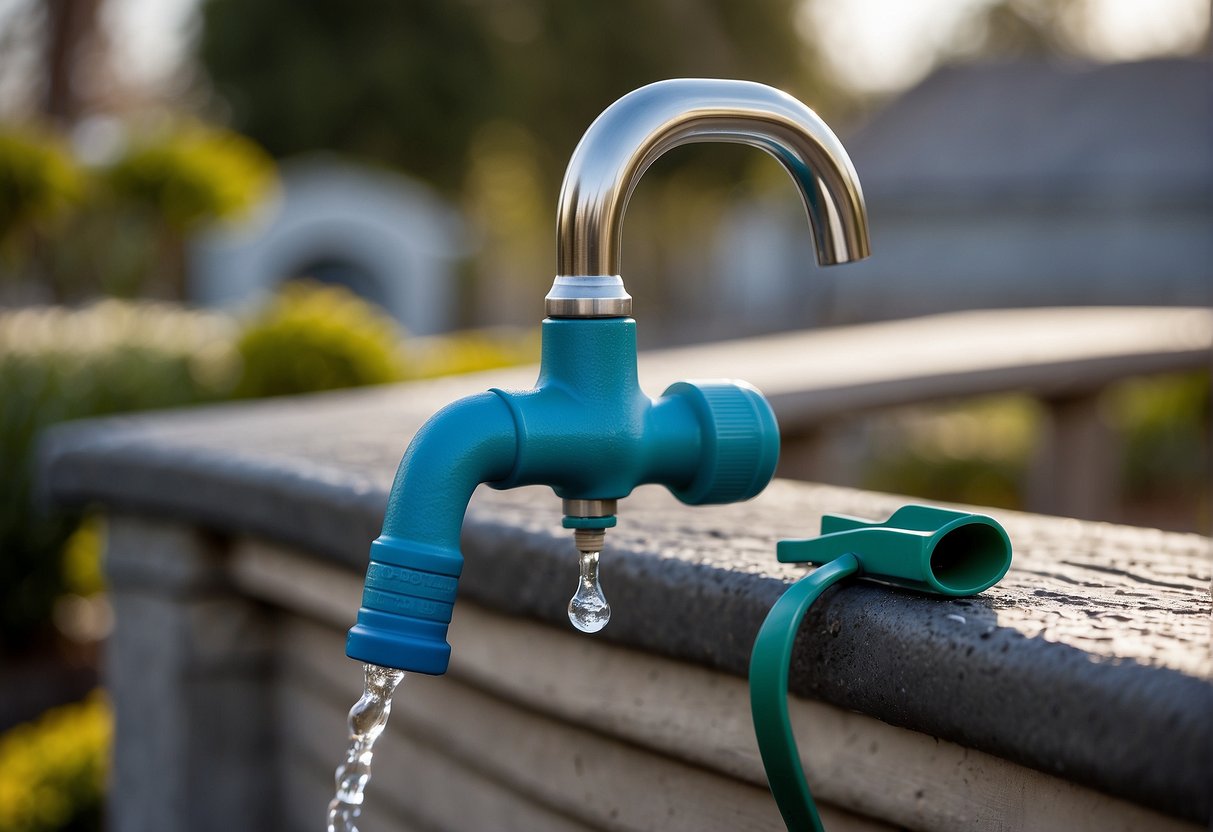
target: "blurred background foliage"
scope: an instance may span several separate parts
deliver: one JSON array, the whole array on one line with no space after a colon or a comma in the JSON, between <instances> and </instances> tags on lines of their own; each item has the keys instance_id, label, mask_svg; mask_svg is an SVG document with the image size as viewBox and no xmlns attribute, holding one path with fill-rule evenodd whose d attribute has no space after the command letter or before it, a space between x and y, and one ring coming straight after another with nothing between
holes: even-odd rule
<instances>
[{"instance_id":1,"label":"blurred background foliage","mask_svg":"<svg viewBox=\"0 0 1213 832\"><path fill-rule=\"evenodd\" d=\"M141 209L181 233L204 222L235 217L250 210L262 196L273 175L273 163L260 146L237 133L210 128L198 123L186 123L141 139L105 171L104 181L116 199Z\"/></svg>"},{"instance_id":2,"label":"blurred background foliage","mask_svg":"<svg viewBox=\"0 0 1213 832\"><path fill-rule=\"evenodd\" d=\"M183 298L186 275L187 233L205 223L237 218L261 199L274 182L274 162L259 146L237 133L185 119L135 132L120 154L104 165L83 165L67 152L65 145L39 127L15 126L0 130L0 250L5 266L0 278L16 286L15 296L29 299L74 302L98 296Z\"/></svg>"},{"instance_id":3,"label":"blurred background foliage","mask_svg":"<svg viewBox=\"0 0 1213 832\"><path fill-rule=\"evenodd\" d=\"M871 490L917 495L929 499L1017 509L1023 508L1021 495L1032 450L1043 419L1042 406L1029 396L1005 395L972 401L915 408L878 418L870 429L871 457L860 485Z\"/></svg>"},{"instance_id":4,"label":"blurred background foliage","mask_svg":"<svg viewBox=\"0 0 1213 832\"><path fill-rule=\"evenodd\" d=\"M872 4L848 0L705 0L692 8L669 0L566 4L557 0L365 0L356 4L319 0L16 0L0 7L0 305L0 491L0 676L23 658L104 634L101 518L42 514L34 508L31 468L38 431L66 419L389 382L535 361L539 350L535 332L484 331L412 338L380 310L339 288L292 282L261 308L234 314L184 308L189 240L207 226L239 219L276 190L278 160L319 149L406 173L440 190L472 222L480 248L471 269L530 298L551 280L551 212L565 164L580 134L605 105L644 82L679 76L745 77L778 86L811 103L830 123L852 121L941 62L1029 55L1106 60L1135 56L1100 31L1100 0L971 0L957 2L937 31L899 29L908 4L865 22L908 55L893 82L865 69L849 26ZM1017 508L1042 418L1039 403L1013 395L894 414L869 428L862 486L931 498ZM110 713L95 695L0 736L0 830L98 829ZM1167 512L1199 490L1208 530L1210 377L1207 373L1123 383L1104 394L1104 416L1126 439L1127 498L1132 505ZM629 269L641 279L666 269L674 249L705 250L724 206L761 190L784 174L761 154L691 147L657 163L629 210ZM156 37L177 43L177 60L152 81L140 80L126 42L173 7L192 13ZM1193 55L1207 52L1208 25L1194 36L1167 48ZM648 284L637 305L660 304L669 281Z\"/></svg>"},{"instance_id":5,"label":"blurred background foliage","mask_svg":"<svg viewBox=\"0 0 1213 832\"><path fill-rule=\"evenodd\" d=\"M65 212L80 190L80 173L74 161L55 135L32 129L18 130L10 129L0 133L0 225L0 252L11 257L21 235L47 231L47 225Z\"/></svg>"},{"instance_id":6,"label":"blurred background foliage","mask_svg":"<svg viewBox=\"0 0 1213 832\"><path fill-rule=\"evenodd\" d=\"M0 465L0 553L0 656L45 648L54 634L50 627L55 600L66 591L93 585L98 537L94 528L75 539L76 549L63 547L79 518L47 515L35 510L32 471L36 435L47 426L70 419L251 397L305 393L503 366L537 358L537 340L530 334L476 332L409 341L393 321L372 305L340 287L294 281L267 307L246 317L187 309L163 302L106 300L82 308L34 307L0 313Z\"/></svg>"},{"instance_id":7,"label":"blurred background foliage","mask_svg":"<svg viewBox=\"0 0 1213 832\"><path fill-rule=\"evenodd\" d=\"M1209 371L1171 376L1134 379L1112 388L1104 395L1103 404L1107 420L1124 439L1123 463L1129 496L1124 502L1124 521L1135 524L1196 530L1206 534L1213 530L1213 483L1210 479L1210 463L1213 458L1209 429L1213 422L1213 388ZM1187 514L1188 506L1195 506L1196 517Z\"/></svg>"},{"instance_id":8,"label":"blurred background foliage","mask_svg":"<svg viewBox=\"0 0 1213 832\"><path fill-rule=\"evenodd\" d=\"M449 197L475 223L479 245L474 269L491 286L509 287L482 300L477 311L513 323L519 299L547 292L552 270L551 216L566 163L581 134L607 103L646 83L669 77L740 77L765 82L799 95L827 117L838 118L850 101L821 67L814 42L801 36L796 25L800 0L766 0L756 3L704 0L691 13L680 3L627 0L605 4L572 4L555 0L458 0L441 4L376 0L350 6L317 0L210 1L204 5L197 54L221 110L234 125L281 158L324 148L407 172ZM783 174L769 158L736 148L691 146L658 161L629 208L628 272L640 278L674 271L678 251L707 250L722 211L739 189L756 188ZM636 306L656 332L665 322L669 281L649 281Z\"/></svg>"},{"instance_id":9,"label":"blurred background foliage","mask_svg":"<svg viewBox=\"0 0 1213 832\"><path fill-rule=\"evenodd\" d=\"M107 754L112 732L112 719L108 703L100 692L95 692L82 702L53 708L33 722L20 725L0 735L0 830L11 832L98 832L104 828L102 814L108 765Z\"/></svg>"},{"instance_id":10,"label":"blurred background foliage","mask_svg":"<svg viewBox=\"0 0 1213 832\"><path fill-rule=\"evenodd\" d=\"M230 344L234 324L222 316L159 304L107 300L79 310L60 307L28 308L0 313L0 465L0 553L0 653L9 654L44 649L53 634L49 629L52 602L64 590L60 549L76 519L69 517L44 515L35 508L31 471L37 433L48 425L69 419L216 400L231 391L234 354Z\"/></svg>"},{"instance_id":11,"label":"blurred background foliage","mask_svg":"<svg viewBox=\"0 0 1213 832\"><path fill-rule=\"evenodd\" d=\"M185 119L131 133L131 142L109 164L84 166L63 151L63 144L38 127L14 126L0 128L0 211L6 220L0 230L7 265L0 277L24 287L30 300L77 302L98 296L182 298L186 281L186 245L189 232L205 223L235 219L262 198L274 181L274 163L262 149L237 133ZM32 154L40 164L29 165Z\"/></svg>"},{"instance_id":12,"label":"blurred background foliage","mask_svg":"<svg viewBox=\"0 0 1213 832\"><path fill-rule=\"evenodd\" d=\"M1044 428L1044 405L1029 396L1013 394L947 404L916 407L874 417L863 436L868 446L860 486L868 489L920 496L929 499L1022 510L1033 450ZM1099 397L1100 418L1121 443L1123 491L1119 508L1124 523L1206 532L1213 527L1213 485L1209 478L1210 462L1209 427L1213 422L1213 398L1209 372L1194 372L1132 379L1110 386Z\"/></svg>"},{"instance_id":13,"label":"blurred background foliage","mask_svg":"<svg viewBox=\"0 0 1213 832\"><path fill-rule=\"evenodd\" d=\"M64 420L249 397L302 393L477 370L536 359L538 343L532 333L476 332L411 340L382 312L345 289L299 281L287 285L281 296L259 312L243 316L186 309L166 302L105 300L79 308L33 307L0 312L0 472L0 624L0 674L9 674L24 661L54 654L70 664L96 663L95 644L109 628L102 570L104 524L98 514L48 513L36 507L32 470L37 436L43 428ZM108 706L95 696L83 704L65 706L0 735L0 831L98 830L110 725Z\"/></svg>"},{"instance_id":14,"label":"blurred background foliage","mask_svg":"<svg viewBox=\"0 0 1213 832\"><path fill-rule=\"evenodd\" d=\"M196 122L184 122L165 127L152 134L138 137L116 161L101 173L100 189L106 215L127 217L127 222L139 225L129 237L152 243L131 271L126 295L149 294L152 289L139 277L156 274L167 297L186 298L187 256L187 234L202 225L221 220L232 220L250 212L264 197L274 178L274 163L260 146L237 133L212 128ZM91 218L100 219L95 211Z\"/></svg>"},{"instance_id":15,"label":"blurred background foliage","mask_svg":"<svg viewBox=\"0 0 1213 832\"><path fill-rule=\"evenodd\" d=\"M341 287L293 282L257 313L235 343L242 364L236 394L246 397L294 394L403 380L408 364L401 333L394 320Z\"/></svg>"},{"instance_id":16,"label":"blurred background foliage","mask_svg":"<svg viewBox=\"0 0 1213 832\"><path fill-rule=\"evenodd\" d=\"M485 130L514 130L525 137L515 148L527 147L541 192L555 194L567 159L580 135L606 104L632 89L659 78L685 76L743 77L802 92L825 112L840 99L814 62L814 47L799 36L793 23L798 4L793 0L741 4L720 0L697 3L693 14L678 3L625 0L608 4L572 4L555 0L460 0L444 3L373 0L352 5L312 0L210 1L204 6L198 53L215 90L230 109L232 124L278 156L329 148L407 170L456 197L464 192L473 151ZM700 174L720 182L736 181L735 166L703 165Z\"/></svg>"}]
</instances>

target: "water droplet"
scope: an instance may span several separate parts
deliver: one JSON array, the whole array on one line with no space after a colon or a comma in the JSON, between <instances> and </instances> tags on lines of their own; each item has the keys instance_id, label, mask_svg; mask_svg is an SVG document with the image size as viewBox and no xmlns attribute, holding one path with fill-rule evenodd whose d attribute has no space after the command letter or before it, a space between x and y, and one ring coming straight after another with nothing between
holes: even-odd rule
<instances>
[{"instance_id":1,"label":"water droplet","mask_svg":"<svg viewBox=\"0 0 1213 832\"><path fill-rule=\"evenodd\" d=\"M581 552L580 565L580 575L577 591L569 603L568 612L570 622L579 630L586 633L594 633L600 631L609 621L611 612L610 607L603 593L599 580L598 570L600 553L596 551Z\"/></svg>"},{"instance_id":2,"label":"water droplet","mask_svg":"<svg viewBox=\"0 0 1213 832\"><path fill-rule=\"evenodd\" d=\"M328 808L326 832L358 832L355 823L360 815L366 786L371 776L372 747L384 729L391 711L393 693L405 675L403 671L371 664L364 664L364 693L348 713L348 724L351 742L345 762L338 766L335 773L336 793Z\"/></svg>"}]
</instances>

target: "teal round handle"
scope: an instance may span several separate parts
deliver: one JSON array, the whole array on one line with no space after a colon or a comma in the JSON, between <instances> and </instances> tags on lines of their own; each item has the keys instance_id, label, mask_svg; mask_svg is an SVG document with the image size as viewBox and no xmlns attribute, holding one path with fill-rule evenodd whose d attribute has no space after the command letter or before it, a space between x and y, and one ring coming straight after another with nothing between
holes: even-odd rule
<instances>
[{"instance_id":1,"label":"teal round handle","mask_svg":"<svg viewBox=\"0 0 1213 832\"><path fill-rule=\"evenodd\" d=\"M848 552L823 565L790 587L771 609L758 634L752 653L749 676L752 717L759 748L772 794L789 830L824 832L815 804L805 778L790 720L787 701L790 664L794 642L801 623L811 604L831 585L862 570L859 558Z\"/></svg>"},{"instance_id":2,"label":"teal round handle","mask_svg":"<svg viewBox=\"0 0 1213 832\"><path fill-rule=\"evenodd\" d=\"M662 396L679 396L689 403L700 426L701 444L698 468L690 484L669 490L682 502L693 505L718 504L748 500L761 492L772 479L778 461L780 441L779 429L773 409L758 390L746 382L721 380L678 381L665 390Z\"/></svg>"}]
</instances>

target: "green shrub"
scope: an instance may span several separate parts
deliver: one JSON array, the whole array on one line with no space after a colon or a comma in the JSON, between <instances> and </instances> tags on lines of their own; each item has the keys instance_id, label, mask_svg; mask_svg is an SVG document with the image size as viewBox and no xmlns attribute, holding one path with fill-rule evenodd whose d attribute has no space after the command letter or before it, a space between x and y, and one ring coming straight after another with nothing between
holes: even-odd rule
<instances>
[{"instance_id":1,"label":"green shrub","mask_svg":"<svg viewBox=\"0 0 1213 832\"><path fill-rule=\"evenodd\" d=\"M261 197L273 178L273 162L259 146L238 134L196 123L138 140L127 153L110 167L105 176L109 188L119 199L141 207L175 229L186 230L201 222L237 216L251 208Z\"/></svg>"},{"instance_id":2,"label":"green shrub","mask_svg":"<svg viewBox=\"0 0 1213 832\"><path fill-rule=\"evenodd\" d=\"M25 127L0 132L0 251L5 275L63 302L105 295L118 296L154 295L181 298L185 288L187 236L204 223L238 216L256 205L274 180L274 163L256 144L235 133L190 121L162 130L137 134L125 152L108 167L81 169L55 136Z\"/></svg>"},{"instance_id":3,"label":"green shrub","mask_svg":"<svg viewBox=\"0 0 1213 832\"><path fill-rule=\"evenodd\" d=\"M538 331L481 330L407 340L401 327L380 309L343 287L302 280L288 282L272 301L245 323L235 346L242 365L236 394L247 397L288 395L480 371L534 361L539 357Z\"/></svg>"},{"instance_id":4,"label":"green shrub","mask_svg":"<svg viewBox=\"0 0 1213 832\"><path fill-rule=\"evenodd\" d=\"M1111 388L1102 402L1107 419L1124 438L1124 488L1131 504L1136 503L1143 511L1129 514L1128 520L1145 524L1173 522L1184 528L1207 534L1213 530L1213 474L1211 468L1209 433L1213 420L1213 396L1210 372L1200 372L1134 379Z\"/></svg>"},{"instance_id":5,"label":"green shrub","mask_svg":"<svg viewBox=\"0 0 1213 832\"><path fill-rule=\"evenodd\" d=\"M538 361L540 349L538 329L519 332L507 330L481 330L417 339L409 344L411 360L409 378L426 378L475 372Z\"/></svg>"},{"instance_id":6,"label":"green shrub","mask_svg":"<svg viewBox=\"0 0 1213 832\"><path fill-rule=\"evenodd\" d=\"M1126 473L1129 487L1139 491L1165 490L1180 484L1183 489L1194 483L1207 485L1209 465L1207 432L1212 419L1211 406L1210 373L1202 372L1135 379L1112 388L1103 401L1109 421L1126 435Z\"/></svg>"},{"instance_id":7,"label":"green shrub","mask_svg":"<svg viewBox=\"0 0 1213 832\"><path fill-rule=\"evenodd\" d=\"M91 216L91 226L112 229L126 239L140 242L133 263L113 262L97 280L99 286L129 294L155 293L178 299L185 296L187 235L204 223L235 217L251 209L261 199L274 177L273 161L254 143L235 133L197 123L176 124L172 129L139 137L128 151L103 173L105 214ZM110 243L93 241L94 255L110 256L119 250Z\"/></svg>"},{"instance_id":8,"label":"green shrub","mask_svg":"<svg viewBox=\"0 0 1213 832\"><path fill-rule=\"evenodd\" d=\"M1007 395L954 404L913 408L880 420L862 485L866 488L937 500L1006 508L1022 508L1022 488L1033 444L1037 441L1042 417L1040 405L1027 396Z\"/></svg>"},{"instance_id":9,"label":"green shrub","mask_svg":"<svg viewBox=\"0 0 1213 832\"><path fill-rule=\"evenodd\" d=\"M19 725L0 735L0 832L89 832L102 829L102 815L113 719L108 703L100 692L95 692L84 702L51 709L33 722Z\"/></svg>"},{"instance_id":10,"label":"green shrub","mask_svg":"<svg viewBox=\"0 0 1213 832\"><path fill-rule=\"evenodd\" d=\"M246 324L236 346L243 365L237 394L252 397L286 395L397 381L407 376L407 367L402 347L402 332L392 319L345 288L293 280L259 313Z\"/></svg>"},{"instance_id":11,"label":"green shrub","mask_svg":"<svg viewBox=\"0 0 1213 832\"><path fill-rule=\"evenodd\" d=\"M104 550L106 525L104 514L94 512L85 516L63 545L61 567L62 583L64 591L76 596L87 597L100 593L106 589L102 566L102 555Z\"/></svg>"},{"instance_id":12,"label":"green shrub","mask_svg":"<svg viewBox=\"0 0 1213 832\"><path fill-rule=\"evenodd\" d=\"M33 507L31 463L36 432L51 424L75 418L217 400L229 396L238 368L232 346L234 324L222 315L185 311L167 304L104 302L76 311L53 307L0 313L0 472L0 625L0 652L13 653L33 644L46 633L53 599L63 590L60 550L74 523L74 516L42 514Z\"/></svg>"},{"instance_id":13,"label":"green shrub","mask_svg":"<svg viewBox=\"0 0 1213 832\"><path fill-rule=\"evenodd\" d=\"M0 654L22 652L49 636L53 601L68 588L81 595L100 586L96 561L100 530L86 525L67 543L80 519L76 514L45 515L33 509L31 461L36 434L45 427L69 419L222 400L236 395L248 397L301 393L503 366L534 358L537 339L489 332L447 336L407 344L393 320L343 288L296 282L244 324L227 315L189 311L170 304L108 300L76 311L55 307L0 313L0 520Z\"/></svg>"},{"instance_id":14,"label":"green shrub","mask_svg":"<svg viewBox=\"0 0 1213 832\"><path fill-rule=\"evenodd\" d=\"M882 421L883 429L875 431L876 439L863 483L864 487L933 499L1011 508L1022 508L1022 494L1034 445L1038 442L1046 415L1042 405L1024 396L1001 396L959 404L917 408ZM1100 398L1100 415L1108 424L1122 452L1122 521L1207 532L1213 523L1209 507L1211 498L1209 428L1213 421L1209 371L1131 379L1110 387Z\"/></svg>"},{"instance_id":15,"label":"green shrub","mask_svg":"<svg viewBox=\"0 0 1213 832\"><path fill-rule=\"evenodd\" d=\"M0 133L0 246L4 245L23 229L50 221L61 215L81 190L82 178L73 160L54 138L36 131L7 129Z\"/></svg>"}]
</instances>

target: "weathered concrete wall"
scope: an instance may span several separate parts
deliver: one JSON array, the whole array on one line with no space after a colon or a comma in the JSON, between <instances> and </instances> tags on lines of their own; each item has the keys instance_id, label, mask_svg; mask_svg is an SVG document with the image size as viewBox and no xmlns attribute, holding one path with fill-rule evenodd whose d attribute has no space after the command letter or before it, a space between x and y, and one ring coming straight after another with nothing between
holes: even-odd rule
<instances>
[{"instance_id":1,"label":"weathered concrete wall","mask_svg":"<svg viewBox=\"0 0 1213 832\"><path fill-rule=\"evenodd\" d=\"M105 564L117 624L107 645L105 677L114 704L116 728L111 788L107 808L112 829L133 832L228 830L239 832L272 829L273 802L262 797L274 784L271 690L272 626L261 605L236 591L230 582L222 541L188 526L118 516L110 522Z\"/></svg>"},{"instance_id":2,"label":"weathered concrete wall","mask_svg":"<svg viewBox=\"0 0 1213 832\"><path fill-rule=\"evenodd\" d=\"M264 764L252 714L271 712L275 806L293 812L326 778L310 731L340 731L340 713L356 694L356 669L340 655L340 628L352 623L368 542L377 534L392 475L407 438L435 408L484 380L454 379L427 384L85 424L61 430L48 448L45 483L57 500L99 502L134 520L116 523L110 567L118 616L111 675L119 713L118 793L133 795L117 828L239 828L231 809L252 797L244 774ZM1022 785L1000 791L975 774L954 789L907 788L879 763L873 791L830 785L830 767L805 752L832 805L912 828L968 828L1006 818L1010 828L1071 827L1058 818L1102 818L1106 828L1163 828L1164 819L1208 823L1213 775L1213 685L1210 681L1210 540L1204 538L1000 511L1015 546L1015 564L1003 583L977 598L950 601L859 583L829 592L806 619L792 668L792 691L838 719L852 712L915 737L901 759L929 774L970 758ZM469 715L514 702L466 734L442 734L421 715L401 722L416 748L447 750L447 764L484 783L486 807L522 796L533 811L594 828L653 828L652 814L611 818L630 806L633 777L646 766L623 754L603 777L610 800L581 811L555 793L556 775L525 778L526 738L507 723L535 713L557 723L549 748L600 747L576 723L575 695L528 698L509 677L512 660L537 675L570 637L564 611L577 575L569 533L559 528L559 501L545 488L478 494L465 522L461 598L484 609L483 626L465 630L457 607L452 679L417 685L436 709L463 696ZM643 488L621 504L619 527L610 531L601 574L616 615L602 635L573 640L571 675L591 677L625 650L641 668L651 659L694 668L707 687L739 689L755 632L773 601L803 569L774 562L774 541L814 534L823 511L881 518L903 501L886 495L778 481L755 501L735 506L690 509L657 488ZM736 828L763 828L769 809L750 763L711 751L716 709L698 710L685 683L664 694L704 719L688 722L698 752L655 741L650 751L737 781L727 787L710 778L676 793L735 794L728 806L753 806L754 815ZM644 705L621 713L602 706L608 743L642 744L661 727L643 719L655 700L636 690ZM253 537L285 548L289 562L277 584L258 577L246 548ZM529 630L470 663L481 635L524 623ZM436 806L420 828L454 828L452 809ZM699 818L673 796L659 807ZM307 566L328 570L320 580L303 580ZM329 605L330 594L349 614L343 622ZM674 769L640 778L661 785ZM336 691L339 674L353 683L346 695ZM334 654L305 671L312 653ZM927 753L937 740L956 752ZM499 737L486 747L470 737Z\"/></svg>"}]
</instances>

